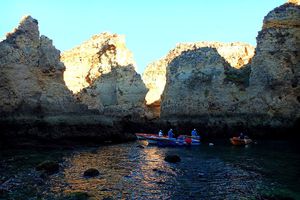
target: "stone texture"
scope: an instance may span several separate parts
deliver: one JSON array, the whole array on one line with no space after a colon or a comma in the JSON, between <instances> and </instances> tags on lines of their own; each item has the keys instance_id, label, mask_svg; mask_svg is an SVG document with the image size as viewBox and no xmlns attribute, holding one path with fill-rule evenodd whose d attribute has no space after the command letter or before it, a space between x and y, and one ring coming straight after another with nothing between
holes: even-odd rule
<instances>
[{"instance_id":1,"label":"stone texture","mask_svg":"<svg viewBox=\"0 0 300 200\"><path fill-rule=\"evenodd\" d=\"M160 97L164 89L166 82L166 69L169 64L176 58L180 56L183 52L190 51L205 47L212 48L216 49L219 54L234 68L238 69L244 66L249 63L254 54L254 48L250 45L243 43L239 42L231 43L209 42L199 42L195 43L187 43L179 44L172 50L163 58L158 61L152 63L147 66L143 75L143 80L149 90L146 97L147 104L149 105L155 102L160 101Z\"/></svg>"},{"instance_id":2,"label":"stone texture","mask_svg":"<svg viewBox=\"0 0 300 200\"><path fill-rule=\"evenodd\" d=\"M192 49L186 48L182 44L181 49L188 49L184 51L180 51L181 53L171 61L167 67L167 82L163 96L163 100L161 108L161 113L163 117L170 116L185 116L189 117L210 114L223 114L227 112L237 112L238 104L246 98L243 94L245 86L243 82L239 83L234 80L230 79L227 82L227 77L231 77L231 71L235 72L236 71L225 58L220 55L214 45L196 46ZM225 44L224 46L230 47L231 45ZM246 71L246 67L240 71ZM236 67L240 67L237 64Z\"/></svg>"},{"instance_id":3,"label":"stone texture","mask_svg":"<svg viewBox=\"0 0 300 200\"><path fill-rule=\"evenodd\" d=\"M143 74L142 78L146 86L149 90L145 98L147 106L148 105L150 105L158 101L160 104L160 98L165 86L166 82L166 67L168 63L166 58L162 58L164 59L159 60L148 65L145 70Z\"/></svg>"},{"instance_id":4,"label":"stone texture","mask_svg":"<svg viewBox=\"0 0 300 200\"><path fill-rule=\"evenodd\" d=\"M55 113L73 112L80 109L73 99L72 94L64 84L63 77L64 65L60 61L60 52L52 45L52 41L45 36L39 36L38 21L29 16L25 16L22 20L17 28L12 32L7 34L6 39L0 43L0 113L13 113L18 115L23 114L32 114L41 115Z\"/></svg>"},{"instance_id":5,"label":"stone texture","mask_svg":"<svg viewBox=\"0 0 300 200\"><path fill-rule=\"evenodd\" d=\"M50 175L58 172L59 170L59 164L57 162L53 161L52 161L47 160L37 165L36 168L37 171L43 171L48 174Z\"/></svg>"},{"instance_id":6,"label":"stone texture","mask_svg":"<svg viewBox=\"0 0 300 200\"><path fill-rule=\"evenodd\" d=\"M135 63L131 52L126 48L124 36L122 36L115 34L104 33L94 36L89 40L85 42L81 45L63 53L62 60L65 64L67 68L65 75L65 80L68 87L74 92L77 99L87 105L91 109L97 109L108 115L118 116L135 115L143 115L144 111L143 110L144 100L147 90L139 75L135 70Z\"/></svg>"},{"instance_id":7,"label":"stone texture","mask_svg":"<svg viewBox=\"0 0 300 200\"><path fill-rule=\"evenodd\" d=\"M167 62L166 75L166 85L162 96L161 111L161 117L168 119L173 119L178 122L183 119L199 121L205 119L207 123L213 126L224 122L226 124L234 123L243 125L250 124L257 127L291 127L299 119L300 91L299 87L300 65L299 47L300 31L300 7L291 3L287 3L273 10L265 17L263 27L257 37L257 46L255 50L255 56L247 50L249 56L242 56L241 59L234 55L231 61L230 53L226 55L224 52L232 52L229 45L224 45L223 53L219 50L219 46L212 45L208 44L191 48L182 45L171 51L167 57L171 60ZM171 56L173 51L176 56ZM237 53L241 50L237 48Z\"/></svg>"},{"instance_id":8,"label":"stone texture","mask_svg":"<svg viewBox=\"0 0 300 200\"><path fill-rule=\"evenodd\" d=\"M238 77L238 75L243 75L246 71L246 75L249 70L245 67L249 62L254 54L254 48L250 45L241 42L231 43L209 42L199 42L197 43L190 43L178 44L175 49L171 50L167 56L158 61L148 65L143 75L143 79L149 91L146 97L147 104L151 104L155 105L157 116L159 107L161 94L166 89L165 97L169 103L164 102L164 109L169 106L168 110L186 115L199 113L199 110L194 110L196 104L201 101L203 105L202 111L205 112L209 106L207 100L217 103L217 98L219 106L228 104L228 101L232 102L234 98L231 93L239 90L241 88L231 84L244 85L243 77ZM179 112L177 106L173 107L172 102L182 107ZM224 100L224 95L229 98ZM230 82L230 84L225 84L225 82ZM212 84L211 85L212 78L214 79ZM163 113L166 114L166 109ZM243 67L243 69L236 70ZM224 110L222 108L220 112Z\"/></svg>"},{"instance_id":9,"label":"stone texture","mask_svg":"<svg viewBox=\"0 0 300 200\"><path fill-rule=\"evenodd\" d=\"M288 3L291 3L296 5L300 5L300 0L288 0Z\"/></svg>"},{"instance_id":10,"label":"stone texture","mask_svg":"<svg viewBox=\"0 0 300 200\"><path fill-rule=\"evenodd\" d=\"M69 89L74 93L78 93L84 88L89 86L99 77L104 74L111 72L111 69L118 66L127 66L131 65L135 68L135 62L132 53L126 48L125 43L125 37L122 35L113 34L105 32L97 35L92 36L91 38L80 45L70 50L63 52L61 59L63 61L67 68L64 75L64 79Z\"/></svg>"},{"instance_id":11,"label":"stone texture","mask_svg":"<svg viewBox=\"0 0 300 200\"><path fill-rule=\"evenodd\" d=\"M263 29L259 33L257 37L257 43L256 52L251 65L251 69L249 95L250 95L249 104L253 113L266 113L271 116L279 116L296 119L300 114L299 110L300 102L300 89L299 85L300 77L300 6L290 3L288 3L276 8L267 15L264 19Z\"/></svg>"}]
</instances>

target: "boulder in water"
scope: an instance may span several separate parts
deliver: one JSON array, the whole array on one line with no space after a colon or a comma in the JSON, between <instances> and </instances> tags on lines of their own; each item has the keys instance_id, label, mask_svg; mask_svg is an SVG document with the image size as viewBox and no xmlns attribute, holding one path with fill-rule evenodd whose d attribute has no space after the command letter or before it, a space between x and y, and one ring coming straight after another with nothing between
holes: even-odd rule
<instances>
[{"instance_id":1,"label":"boulder in water","mask_svg":"<svg viewBox=\"0 0 300 200\"><path fill-rule=\"evenodd\" d=\"M84 172L84 176L87 177L94 177L99 175L100 174L98 170L94 168L91 168L89 169Z\"/></svg>"},{"instance_id":2,"label":"boulder in water","mask_svg":"<svg viewBox=\"0 0 300 200\"><path fill-rule=\"evenodd\" d=\"M36 166L36 170L39 171L43 171L47 174L49 175L52 174L57 173L59 170L59 164L57 162L53 161L51 161L47 160L43 162Z\"/></svg>"},{"instance_id":3,"label":"boulder in water","mask_svg":"<svg viewBox=\"0 0 300 200\"><path fill-rule=\"evenodd\" d=\"M163 159L167 162L174 163L182 161L181 160L181 158L177 155L168 155Z\"/></svg>"},{"instance_id":4,"label":"boulder in water","mask_svg":"<svg viewBox=\"0 0 300 200\"><path fill-rule=\"evenodd\" d=\"M145 146L141 145L137 145L138 148L145 148Z\"/></svg>"},{"instance_id":5,"label":"boulder in water","mask_svg":"<svg viewBox=\"0 0 300 200\"><path fill-rule=\"evenodd\" d=\"M70 194L65 197L67 200L85 200L90 199L91 195L89 193L83 192L74 192Z\"/></svg>"}]
</instances>

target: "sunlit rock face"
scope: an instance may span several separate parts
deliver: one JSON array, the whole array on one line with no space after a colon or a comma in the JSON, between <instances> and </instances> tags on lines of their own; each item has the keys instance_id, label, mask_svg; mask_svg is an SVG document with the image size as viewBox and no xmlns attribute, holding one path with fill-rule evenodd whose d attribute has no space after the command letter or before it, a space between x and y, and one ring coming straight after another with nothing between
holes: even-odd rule
<instances>
[{"instance_id":1,"label":"sunlit rock face","mask_svg":"<svg viewBox=\"0 0 300 200\"><path fill-rule=\"evenodd\" d=\"M222 92L223 88L223 82L228 82L231 78L233 82L235 81L240 81L234 74L239 73L250 72L246 69L236 70L247 65L253 56L254 54L254 46L239 42L231 43L209 42L199 42L197 43L188 43L178 44L175 49L171 50L164 58L148 65L143 75L143 80L149 90L147 94L146 99L148 105L154 105L156 109L156 113L159 114L161 96L166 86L165 98L169 101L176 101L176 104L182 106L182 114L184 115L190 113L197 112L194 108L193 103L196 103L202 100L204 105L207 100L205 96L210 95L211 100L218 97L212 97L220 94L219 100L223 98ZM201 81L201 74L210 74L208 75L221 80L214 84ZM239 87L232 86L232 82L231 82L228 87L234 90L239 90ZM164 114L166 114L166 107L170 106L164 100ZM179 112L175 105L173 112ZM183 108L186 107L192 106L190 110ZM214 88L218 84L222 87ZM184 101L190 98L191 102ZM177 69L175 73L175 68Z\"/></svg>"},{"instance_id":2,"label":"sunlit rock face","mask_svg":"<svg viewBox=\"0 0 300 200\"><path fill-rule=\"evenodd\" d=\"M300 116L300 89L299 85L300 77L300 7L292 3L287 3L273 10L264 18L263 27L257 37L257 43L256 52L251 66L252 68L250 78L250 93L249 106L252 112L265 113L271 116L282 116L295 119Z\"/></svg>"},{"instance_id":3,"label":"sunlit rock face","mask_svg":"<svg viewBox=\"0 0 300 200\"><path fill-rule=\"evenodd\" d=\"M160 101L160 97L164 89L166 82L166 71L167 61L166 59L162 59L160 60L152 63L147 66L144 73L143 74L142 78L146 86L149 90L146 96L146 101L147 105L153 104L154 102L159 101Z\"/></svg>"},{"instance_id":4,"label":"sunlit rock face","mask_svg":"<svg viewBox=\"0 0 300 200\"><path fill-rule=\"evenodd\" d=\"M65 69L64 65L60 61L60 52L52 45L52 41L45 36L39 36L38 21L29 16L25 16L22 20L17 28L12 32L7 34L6 39L0 43L0 113L26 114L30 113L39 115L55 113L61 113L75 111L80 108L75 103L71 93L65 85L63 79L63 73Z\"/></svg>"},{"instance_id":5,"label":"sunlit rock face","mask_svg":"<svg viewBox=\"0 0 300 200\"><path fill-rule=\"evenodd\" d=\"M141 114L143 109L144 101L147 90L139 75L135 70L135 62L132 53L126 48L124 36L107 33L103 33L95 36L77 47L63 53L62 56L62 60L67 67L64 78L68 87L73 91L77 98L91 109L98 109L108 115L121 116L131 115L135 113Z\"/></svg>"},{"instance_id":6,"label":"sunlit rock face","mask_svg":"<svg viewBox=\"0 0 300 200\"><path fill-rule=\"evenodd\" d=\"M109 33L103 33L94 36L80 45L70 50L63 52L61 58L62 62L66 65L66 70L64 74L64 79L69 89L76 93L92 84L99 76L109 73L113 67L122 66L126 66L130 65L135 66L135 62L132 53L125 47L125 37L122 35L113 34Z\"/></svg>"},{"instance_id":7,"label":"sunlit rock face","mask_svg":"<svg viewBox=\"0 0 300 200\"><path fill-rule=\"evenodd\" d=\"M300 0L288 0L288 3L291 3L296 5L300 5Z\"/></svg>"}]
</instances>

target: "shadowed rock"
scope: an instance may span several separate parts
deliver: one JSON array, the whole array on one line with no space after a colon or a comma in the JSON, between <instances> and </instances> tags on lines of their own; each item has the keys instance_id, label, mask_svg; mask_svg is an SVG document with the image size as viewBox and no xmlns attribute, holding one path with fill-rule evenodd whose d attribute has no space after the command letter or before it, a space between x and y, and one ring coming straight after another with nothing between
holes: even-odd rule
<instances>
[{"instance_id":1,"label":"shadowed rock","mask_svg":"<svg viewBox=\"0 0 300 200\"><path fill-rule=\"evenodd\" d=\"M177 155L168 155L163 159L167 162L174 163L180 162L181 160L181 158Z\"/></svg>"},{"instance_id":2,"label":"shadowed rock","mask_svg":"<svg viewBox=\"0 0 300 200\"><path fill-rule=\"evenodd\" d=\"M47 174L50 175L58 172L59 170L59 164L57 162L53 161L47 161L49 160L45 161L41 163L37 166L36 165L36 170L39 171L43 171Z\"/></svg>"},{"instance_id":3,"label":"shadowed rock","mask_svg":"<svg viewBox=\"0 0 300 200\"><path fill-rule=\"evenodd\" d=\"M99 175L100 174L98 170L94 168L91 168L89 169L84 172L84 176L87 177L94 177Z\"/></svg>"}]
</instances>

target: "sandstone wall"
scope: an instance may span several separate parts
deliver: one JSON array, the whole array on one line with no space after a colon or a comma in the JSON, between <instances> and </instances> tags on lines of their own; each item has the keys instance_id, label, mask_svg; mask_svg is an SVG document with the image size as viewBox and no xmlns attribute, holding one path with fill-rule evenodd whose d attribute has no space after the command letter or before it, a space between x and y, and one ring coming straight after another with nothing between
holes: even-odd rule
<instances>
[{"instance_id":1,"label":"sandstone wall","mask_svg":"<svg viewBox=\"0 0 300 200\"><path fill-rule=\"evenodd\" d=\"M147 90L139 75L135 70L135 62L132 53L126 48L124 36L107 33L103 33L94 36L89 40L78 46L62 54L62 60L66 66L66 72L64 77L66 84L74 93L78 100L85 104L91 109L97 109L107 115L121 116L132 115L144 115L144 101Z\"/></svg>"},{"instance_id":2,"label":"sandstone wall","mask_svg":"<svg viewBox=\"0 0 300 200\"><path fill-rule=\"evenodd\" d=\"M52 41L45 36L39 36L38 21L29 16L25 16L22 20L17 28L12 32L7 34L6 39L0 43L0 111L3 117L5 113L11 115L20 115L25 114L44 115L58 113L66 113L79 111L82 107L75 103L71 93L65 85L63 79L63 74L65 67L60 61L60 52L52 45Z\"/></svg>"},{"instance_id":3,"label":"sandstone wall","mask_svg":"<svg viewBox=\"0 0 300 200\"><path fill-rule=\"evenodd\" d=\"M210 125L215 126L219 123L228 124L230 123L235 124L239 123L243 126L252 125L250 126L282 127L286 126L291 127L295 124L300 115L299 109L300 105L299 96L299 80L300 60L299 55L300 23L300 7L292 3L287 3L273 10L265 17L263 27L257 37L257 45L254 56L253 51L244 50L245 54L239 54L243 48L238 47L232 48L228 45L223 45L220 51L220 45L205 43L201 46L195 45L191 48L186 45L182 45L171 51L167 57L170 59L167 63L166 72L166 83L162 97L161 110L161 115L163 119L192 120L200 122L205 118L210 120ZM173 51L176 56L170 56Z\"/></svg>"},{"instance_id":4,"label":"sandstone wall","mask_svg":"<svg viewBox=\"0 0 300 200\"><path fill-rule=\"evenodd\" d=\"M172 55L168 64L166 72L167 81L162 99L161 111L162 117L185 117L183 116L192 117L210 114L217 115L227 113L237 113L241 103L242 105L246 98L245 88L247 85L249 70L246 66L253 55L254 48L249 45L241 43L214 43L202 42L204 43L186 44L180 44L168 54Z\"/></svg>"},{"instance_id":5,"label":"sandstone wall","mask_svg":"<svg viewBox=\"0 0 300 200\"><path fill-rule=\"evenodd\" d=\"M169 103L164 102L162 109L164 109L163 115L170 115L165 113L171 111L176 115L182 112L182 115L195 115L200 112L193 109L198 106L200 100L202 103L202 109L204 113L211 101L216 103L216 98L219 98L220 108L224 102L224 106L228 106L228 101L232 102L236 97L231 95L230 92L239 91L243 84L247 81L245 77L250 72L246 66L249 62L254 54L254 46L239 42L231 43L209 42L198 42L196 43L190 43L178 44L175 49L171 50L165 57L158 61L152 63L148 65L143 75L143 80L149 90L146 97L147 104L151 107L153 104L158 117L160 112L161 95L165 89L167 91L164 97ZM224 101L224 94L232 97ZM225 85L229 81L228 88L224 88L223 81ZM211 81L212 76L215 80L213 85ZM238 87L232 85L232 83L236 83ZM182 107L179 112L178 107ZM171 72L171 68L175 70ZM168 80L167 85L165 80ZM222 112L224 108L219 111ZM243 68L239 70L236 69Z\"/></svg>"},{"instance_id":6,"label":"sandstone wall","mask_svg":"<svg viewBox=\"0 0 300 200\"><path fill-rule=\"evenodd\" d=\"M257 43L256 52L251 65L251 69L249 95L250 93L249 105L252 109L252 113L267 113L271 116L279 116L291 118L297 118L300 114L299 110L300 104L300 89L299 85L300 77L300 6L290 3L277 7L264 18L263 27L257 37Z\"/></svg>"}]
</instances>

